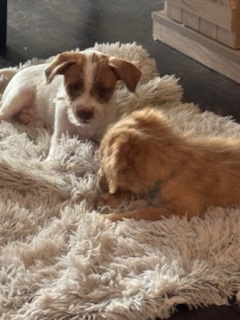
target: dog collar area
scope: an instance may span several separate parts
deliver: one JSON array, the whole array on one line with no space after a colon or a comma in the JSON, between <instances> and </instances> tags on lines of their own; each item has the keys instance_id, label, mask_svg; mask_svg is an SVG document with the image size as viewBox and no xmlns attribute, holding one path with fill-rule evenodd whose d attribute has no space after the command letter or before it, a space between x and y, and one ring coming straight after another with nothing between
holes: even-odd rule
<instances>
[{"instance_id":1,"label":"dog collar area","mask_svg":"<svg viewBox=\"0 0 240 320\"><path fill-rule=\"evenodd\" d=\"M159 193L161 186L163 183L164 182L160 179L158 180L157 180L155 184L149 189L147 194L146 199L149 205L150 204L154 204L155 199L156 197Z\"/></svg>"}]
</instances>

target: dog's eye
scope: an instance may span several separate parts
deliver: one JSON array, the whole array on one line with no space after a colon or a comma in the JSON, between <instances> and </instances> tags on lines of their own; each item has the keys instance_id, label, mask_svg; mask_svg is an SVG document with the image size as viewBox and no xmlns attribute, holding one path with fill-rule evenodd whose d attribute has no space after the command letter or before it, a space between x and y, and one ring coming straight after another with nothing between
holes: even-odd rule
<instances>
[{"instance_id":1,"label":"dog's eye","mask_svg":"<svg viewBox=\"0 0 240 320\"><path fill-rule=\"evenodd\" d=\"M81 81L73 83L72 83L67 86L67 91L70 96L74 98L80 95L83 90L83 82L79 82Z\"/></svg>"},{"instance_id":2,"label":"dog's eye","mask_svg":"<svg viewBox=\"0 0 240 320\"><path fill-rule=\"evenodd\" d=\"M108 94L110 91L110 89L106 87L103 87L99 86L98 88L97 86L96 92L97 90L97 95L101 97L103 97L107 95L108 95Z\"/></svg>"},{"instance_id":3,"label":"dog's eye","mask_svg":"<svg viewBox=\"0 0 240 320\"><path fill-rule=\"evenodd\" d=\"M81 90L83 87L83 83L79 82L76 83L70 84L69 85L69 89L73 91L81 91Z\"/></svg>"}]
</instances>

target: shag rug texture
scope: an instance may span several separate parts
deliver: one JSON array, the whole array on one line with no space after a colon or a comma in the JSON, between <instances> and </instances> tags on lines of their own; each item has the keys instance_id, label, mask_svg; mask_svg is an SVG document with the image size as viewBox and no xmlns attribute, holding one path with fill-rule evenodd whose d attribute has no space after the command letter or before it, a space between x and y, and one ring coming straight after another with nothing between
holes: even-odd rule
<instances>
[{"instance_id":1,"label":"shag rug texture","mask_svg":"<svg viewBox=\"0 0 240 320\"><path fill-rule=\"evenodd\" d=\"M82 319L135 320L160 318L167 319L176 311L179 304L185 304L192 308L214 304L228 304L229 299L235 297L240 298L240 207L224 209L220 208L209 208L204 220L197 217L189 221L174 216L157 222L137 221L126 221L113 223L103 217L100 209L92 209L96 189L94 180L99 164L95 151L97 146L90 142L83 142L63 135L56 158L49 162L44 161L48 151L51 134L43 128L27 127L15 122L2 122L0 126L0 316L1 320L33 320ZM96 44L94 48L108 54L134 61L143 72L140 89L138 96L129 93L123 86L119 85L117 95L117 106L120 116L135 109L151 105L162 110L179 131L191 132L192 135L209 136L240 137L240 126L229 118L224 118L209 112L201 112L197 106L192 103L181 103L182 89L174 76L159 77L155 62L142 47L135 43L127 44L114 44ZM21 69L33 64L42 63L42 60L34 59L17 67ZM0 80L0 89L2 93L8 81L3 76ZM120 209L135 204L124 204Z\"/></svg>"}]
</instances>

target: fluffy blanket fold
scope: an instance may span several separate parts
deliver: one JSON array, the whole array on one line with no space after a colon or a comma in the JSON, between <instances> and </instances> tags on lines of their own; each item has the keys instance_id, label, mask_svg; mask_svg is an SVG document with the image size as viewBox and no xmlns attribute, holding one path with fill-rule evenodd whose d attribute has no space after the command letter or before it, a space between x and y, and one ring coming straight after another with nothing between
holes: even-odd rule
<instances>
[{"instance_id":1,"label":"fluffy blanket fold","mask_svg":"<svg viewBox=\"0 0 240 320\"><path fill-rule=\"evenodd\" d=\"M112 223L106 219L96 210L90 209L93 201L95 188L94 177L99 165L95 153L96 146L90 142L84 142L64 136L59 147L58 155L51 163L44 161L49 146L50 134L45 129L28 127L12 122L2 122L0 127L0 317L4 320L33 320L82 319L135 320L160 318L165 319L175 312L179 304L187 304L190 308L215 304L227 304L229 299L236 295L240 288L240 207L224 209L220 208L209 208L205 219L194 218L190 221L176 217L152 223L145 221L127 221ZM128 59L135 62L143 72L140 89L138 96L128 93L120 84L118 88L117 105L119 115L149 105L162 109L175 127L182 131L188 131L195 135L219 135L227 137L240 137L240 126L229 118L220 117L209 112L201 113L197 105L181 103L182 89L174 76L159 77L155 62L142 47L135 44L116 44L96 44L94 48L105 53ZM23 68L43 61L34 59L18 67ZM0 80L0 89L2 93L8 81L3 76Z\"/></svg>"}]
</instances>

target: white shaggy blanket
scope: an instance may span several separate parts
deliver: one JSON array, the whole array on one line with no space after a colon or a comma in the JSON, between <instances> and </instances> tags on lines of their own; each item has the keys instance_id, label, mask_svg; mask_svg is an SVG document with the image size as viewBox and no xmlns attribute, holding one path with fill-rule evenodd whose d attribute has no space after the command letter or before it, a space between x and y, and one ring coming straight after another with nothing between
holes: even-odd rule
<instances>
[{"instance_id":1,"label":"white shaggy blanket","mask_svg":"<svg viewBox=\"0 0 240 320\"><path fill-rule=\"evenodd\" d=\"M51 163L43 163L48 150L50 135L45 129L36 129L15 123L4 122L0 124L0 318L4 320L36 320L81 319L135 320L160 318L165 319L175 312L179 304L186 304L190 307L227 304L229 299L237 294L240 288L240 207L227 209L217 208L209 209L205 219L194 218L190 221L176 217L155 222L139 221L127 221L112 223L95 210L90 209L95 188L94 177L98 167L98 161L94 154L95 145L63 136L57 158ZM209 112L201 113L196 105L181 103L182 90L173 76L158 77L155 63L143 48L134 44L117 44L94 45L98 50L134 61L143 71L139 97L128 93L123 87L119 86L118 93L118 106L119 114L151 104L163 110L179 130L191 131L193 135L219 135L227 137L240 136L240 126L230 119L217 116ZM34 59L19 67L22 68L42 61ZM0 83L1 92L6 85L7 79L1 78Z\"/></svg>"}]
</instances>

